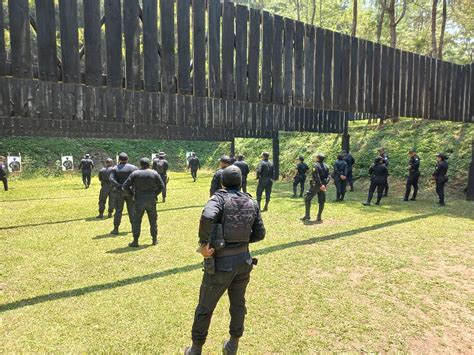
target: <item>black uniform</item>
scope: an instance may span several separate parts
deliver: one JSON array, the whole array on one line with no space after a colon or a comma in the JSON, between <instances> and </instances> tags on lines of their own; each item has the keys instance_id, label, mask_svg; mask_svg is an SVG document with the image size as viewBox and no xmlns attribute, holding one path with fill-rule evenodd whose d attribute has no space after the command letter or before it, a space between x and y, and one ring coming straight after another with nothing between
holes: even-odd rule
<instances>
[{"instance_id":1,"label":"black uniform","mask_svg":"<svg viewBox=\"0 0 474 355\"><path fill-rule=\"evenodd\" d=\"M222 183L222 177L223 169L218 169L220 170L217 170L213 177L211 181L210 192L210 197L212 197L215 193L218 190L223 188Z\"/></svg>"},{"instance_id":2,"label":"black uniform","mask_svg":"<svg viewBox=\"0 0 474 355\"><path fill-rule=\"evenodd\" d=\"M191 173L191 175L194 181L196 181L197 177L197 172L201 167L199 159L195 156L190 158L188 162Z\"/></svg>"},{"instance_id":3,"label":"black uniform","mask_svg":"<svg viewBox=\"0 0 474 355\"><path fill-rule=\"evenodd\" d=\"M92 170L94 166L93 161L89 158L83 158L80 163L79 168L82 172L82 177L83 183L87 189L90 185L91 181L91 176Z\"/></svg>"},{"instance_id":4,"label":"black uniform","mask_svg":"<svg viewBox=\"0 0 474 355\"><path fill-rule=\"evenodd\" d=\"M448 169L448 165L447 161L443 160L438 162L432 175L435 180L436 184L436 193L438 194L439 200L439 204L444 205L445 203L445 196L444 189L445 185L448 181L447 173Z\"/></svg>"},{"instance_id":5,"label":"black uniform","mask_svg":"<svg viewBox=\"0 0 474 355\"><path fill-rule=\"evenodd\" d=\"M113 187L113 195L115 204L114 227L116 230L120 226L121 222L124 205L126 203L129 216L130 223L133 224L134 205L134 201L132 195L127 191L123 191L123 185L127 179L133 171L137 170L137 167L131 164L127 163L120 163L111 170L110 177L110 181Z\"/></svg>"},{"instance_id":6,"label":"black uniform","mask_svg":"<svg viewBox=\"0 0 474 355\"><path fill-rule=\"evenodd\" d=\"M0 179L3 183L4 189L6 191L8 191L8 183L7 172L8 170L5 164L4 163L0 163Z\"/></svg>"},{"instance_id":7,"label":"black uniform","mask_svg":"<svg viewBox=\"0 0 474 355\"><path fill-rule=\"evenodd\" d=\"M343 201L345 196L346 191L346 187L347 181L346 182L347 174L347 163L345 160L339 159L334 163L334 168L333 177L337 192L336 199L338 201Z\"/></svg>"},{"instance_id":8,"label":"black uniform","mask_svg":"<svg viewBox=\"0 0 474 355\"><path fill-rule=\"evenodd\" d=\"M242 191L246 193L247 191L247 178L250 171L249 165L245 161L241 160L234 162L233 166L234 165L236 166L241 170L242 174Z\"/></svg>"},{"instance_id":9,"label":"black uniform","mask_svg":"<svg viewBox=\"0 0 474 355\"><path fill-rule=\"evenodd\" d=\"M355 164L355 160L351 154L349 153L348 153L344 156L344 160L347 164L347 171L346 180L352 192L354 190L353 185L353 165Z\"/></svg>"},{"instance_id":10,"label":"black uniform","mask_svg":"<svg viewBox=\"0 0 474 355\"><path fill-rule=\"evenodd\" d=\"M302 197L304 192L306 176L307 171L308 172L309 168L307 164L303 162L299 162L296 167L297 172L294 178L293 185L293 194L296 198L297 192L297 188L299 184L300 186L300 197Z\"/></svg>"},{"instance_id":11,"label":"black uniform","mask_svg":"<svg viewBox=\"0 0 474 355\"><path fill-rule=\"evenodd\" d=\"M163 189L162 194L163 199L165 200L167 196L167 183L168 181L167 172L169 168L169 164L167 160L163 158L159 159L159 158L153 160L153 170L157 171L161 178L164 185Z\"/></svg>"},{"instance_id":12,"label":"black uniform","mask_svg":"<svg viewBox=\"0 0 474 355\"><path fill-rule=\"evenodd\" d=\"M258 182L256 194L257 196L257 201L260 209L263 192L265 191L265 206L264 210L266 210L270 201L271 195L274 176L274 166L272 162L268 160L262 160L259 164L256 169Z\"/></svg>"},{"instance_id":13,"label":"black uniform","mask_svg":"<svg viewBox=\"0 0 474 355\"><path fill-rule=\"evenodd\" d=\"M237 339L242 336L244 329L244 321L246 313L245 298L246 288L249 282L251 271L253 267L253 262L248 247L249 243L261 241L265 236L265 230L257 204L246 194L234 189L218 190L213 197L208 201L202 213L199 230L199 244L204 245L209 243L211 232L214 224L222 224L225 247L215 252L215 274L204 273L200 290L199 301L195 314L192 330L193 345L202 346L206 340L213 312L222 295L227 291L230 303L229 309L231 317L229 333L232 337Z\"/></svg>"},{"instance_id":14,"label":"black uniform","mask_svg":"<svg viewBox=\"0 0 474 355\"><path fill-rule=\"evenodd\" d=\"M317 220L320 221L322 216L326 199L326 192L320 189L322 185L326 186L329 182L329 167L324 163L317 162L313 167L312 175L312 179L310 182L310 187L305 196L305 219L310 219L311 202L315 195L319 196L318 197L318 201L319 207L318 211Z\"/></svg>"},{"instance_id":15,"label":"black uniform","mask_svg":"<svg viewBox=\"0 0 474 355\"><path fill-rule=\"evenodd\" d=\"M156 243L158 230L157 227L157 213L156 206L157 196L164 190L164 184L159 174L155 171L151 169L142 169L133 171L123 185L123 189L131 195L133 188L134 203L134 212L132 222L132 227L134 243L138 243L141 231L141 225L143 216L146 210L150 226L150 232L153 242Z\"/></svg>"},{"instance_id":16,"label":"black uniform","mask_svg":"<svg viewBox=\"0 0 474 355\"><path fill-rule=\"evenodd\" d=\"M370 204L374 193L377 189L377 200L376 204L380 204L382 197L384 189L386 186L388 172L387 168L385 164L373 164L369 169L369 173L371 181L368 194L367 204Z\"/></svg>"},{"instance_id":17,"label":"black uniform","mask_svg":"<svg viewBox=\"0 0 474 355\"><path fill-rule=\"evenodd\" d=\"M389 187L388 178L389 172L388 174L389 159L388 155L385 153L381 155L379 155L383 158L384 164L387 169L387 174L385 183L383 189L383 194L384 196L388 196Z\"/></svg>"},{"instance_id":18,"label":"black uniform","mask_svg":"<svg viewBox=\"0 0 474 355\"><path fill-rule=\"evenodd\" d=\"M112 171L113 167L103 167L99 172L98 176L101 186L99 197L99 215L103 215L104 211L105 211L107 199L108 199L108 211L109 215L113 213L114 209L114 200L112 192L112 186L110 180L110 175Z\"/></svg>"},{"instance_id":19,"label":"black uniform","mask_svg":"<svg viewBox=\"0 0 474 355\"><path fill-rule=\"evenodd\" d=\"M416 200L418 189L418 183L420 175L419 169L420 165L420 160L417 154L416 156L410 157L408 170L408 174L406 180L406 189L404 199L406 201L408 201L410 194L412 185L414 190L413 192L412 200Z\"/></svg>"}]
</instances>

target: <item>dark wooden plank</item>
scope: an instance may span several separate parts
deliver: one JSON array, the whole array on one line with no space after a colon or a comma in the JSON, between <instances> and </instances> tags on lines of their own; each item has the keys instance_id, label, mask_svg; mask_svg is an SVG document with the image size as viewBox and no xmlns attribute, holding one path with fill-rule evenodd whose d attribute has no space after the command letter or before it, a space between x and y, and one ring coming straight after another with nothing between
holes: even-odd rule
<instances>
[{"instance_id":1,"label":"dark wooden plank","mask_svg":"<svg viewBox=\"0 0 474 355\"><path fill-rule=\"evenodd\" d=\"M56 25L54 0L35 0L36 10L36 19L38 54L38 71L40 80L49 81L57 81L58 77L56 42ZM1 65L1 58L0 60L0 67Z\"/></svg>"},{"instance_id":2,"label":"dark wooden plank","mask_svg":"<svg viewBox=\"0 0 474 355\"><path fill-rule=\"evenodd\" d=\"M340 99L340 109L346 111L350 109L349 101L349 97L350 61L350 37L346 35L342 35L341 44L341 76Z\"/></svg>"},{"instance_id":3,"label":"dark wooden plank","mask_svg":"<svg viewBox=\"0 0 474 355\"><path fill-rule=\"evenodd\" d=\"M373 46L373 64L372 77L373 75L372 82L372 97L371 108L373 113L378 113L380 108L380 95L381 73L381 49L380 44L376 43Z\"/></svg>"},{"instance_id":4,"label":"dark wooden plank","mask_svg":"<svg viewBox=\"0 0 474 355\"><path fill-rule=\"evenodd\" d=\"M190 0L177 0L177 31L178 53L177 92L184 95L191 94L190 61L191 63L190 44ZM204 19L205 5L202 0L193 2L193 24L199 24L199 28L193 27L193 35L200 39L197 41L199 42L205 29ZM204 51L204 61L203 61L201 57L199 62L193 60L193 70L196 70L196 64L201 68L202 64L205 60L205 49ZM195 54L201 55L202 48L194 46ZM178 100L177 107L184 107L184 101ZM178 111L178 117L184 110ZM204 84L204 92L205 90L205 82Z\"/></svg>"},{"instance_id":5,"label":"dark wooden plank","mask_svg":"<svg viewBox=\"0 0 474 355\"><path fill-rule=\"evenodd\" d=\"M419 105L418 101L419 81L419 70L420 56L417 54L414 55L413 77L413 88L412 113L412 117L417 117L418 115Z\"/></svg>"},{"instance_id":6,"label":"dark wooden plank","mask_svg":"<svg viewBox=\"0 0 474 355\"><path fill-rule=\"evenodd\" d=\"M220 20L221 12L220 10L221 6L219 0L209 0L208 19L208 24L209 60L209 95L213 97L221 97L220 65Z\"/></svg>"},{"instance_id":7,"label":"dark wooden plank","mask_svg":"<svg viewBox=\"0 0 474 355\"><path fill-rule=\"evenodd\" d=\"M206 74L205 70L206 62L206 48L205 17L205 0L195 0L193 3L193 83L194 95L200 97L207 96L206 79Z\"/></svg>"},{"instance_id":8,"label":"dark wooden plank","mask_svg":"<svg viewBox=\"0 0 474 355\"><path fill-rule=\"evenodd\" d=\"M7 76L6 57L6 53L5 32L5 22L4 15L3 2L4 1L0 2L0 76Z\"/></svg>"},{"instance_id":9,"label":"dark wooden plank","mask_svg":"<svg viewBox=\"0 0 474 355\"><path fill-rule=\"evenodd\" d=\"M333 105L333 109L340 109L342 77L341 78L342 72L341 73L342 68L341 60L342 42L341 35L334 31L333 46Z\"/></svg>"},{"instance_id":10,"label":"dark wooden plank","mask_svg":"<svg viewBox=\"0 0 474 355\"><path fill-rule=\"evenodd\" d=\"M247 100L247 55L248 51L247 44L248 33L247 28L247 24L249 15L248 11L248 7L241 5L237 5L236 10L236 50L235 61L236 59L235 68L236 94L237 100Z\"/></svg>"},{"instance_id":11,"label":"dark wooden plank","mask_svg":"<svg viewBox=\"0 0 474 355\"><path fill-rule=\"evenodd\" d=\"M294 104L298 106L303 105L303 96L304 74L304 25L302 22L296 21L295 24L294 52Z\"/></svg>"},{"instance_id":12,"label":"dark wooden plank","mask_svg":"<svg viewBox=\"0 0 474 355\"><path fill-rule=\"evenodd\" d=\"M265 103L270 103L272 100L271 96L272 94L272 62L273 28L273 18L271 14L265 11L264 10L262 17L262 78L261 97L261 101Z\"/></svg>"},{"instance_id":13,"label":"dark wooden plank","mask_svg":"<svg viewBox=\"0 0 474 355\"><path fill-rule=\"evenodd\" d=\"M293 47L295 26L293 20L285 18L284 31L284 89L284 103L288 105L293 103Z\"/></svg>"},{"instance_id":14,"label":"dark wooden plank","mask_svg":"<svg viewBox=\"0 0 474 355\"><path fill-rule=\"evenodd\" d=\"M314 73L315 71L314 88L314 100L313 98L314 107L319 108L323 107L322 106L323 79L324 67L324 30L321 28L316 28L316 32L315 59L315 66Z\"/></svg>"},{"instance_id":15,"label":"dark wooden plank","mask_svg":"<svg viewBox=\"0 0 474 355\"><path fill-rule=\"evenodd\" d=\"M122 69L122 29L121 6L121 0L105 0L105 24L106 46L107 77L107 86L112 87L121 87L123 78Z\"/></svg>"},{"instance_id":16,"label":"dark wooden plank","mask_svg":"<svg viewBox=\"0 0 474 355\"><path fill-rule=\"evenodd\" d=\"M304 56L304 69L305 73L304 80L304 105L307 107L313 107L314 99L314 58L315 54L314 50L315 44L315 30L314 26L306 25L305 28Z\"/></svg>"},{"instance_id":17,"label":"dark wooden plank","mask_svg":"<svg viewBox=\"0 0 474 355\"><path fill-rule=\"evenodd\" d=\"M249 28L249 42L248 65L248 82L249 88L248 97L249 101L254 102L258 101L259 95L259 80L258 82L259 74L259 62L260 40L260 19L261 15L260 11L254 9L250 9ZM251 116L255 118L255 115Z\"/></svg>"},{"instance_id":18,"label":"dark wooden plank","mask_svg":"<svg viewBox=\"0 0 474 355\"><path fill-rule=\"evenodd\" d=\"M349 83L350 90L349 95L350 93L350 112L357 112L357 103L358 105L357 96L357 92L358 84L357 86L358 64L358 55L359 49L358 51L359 44L358 39L352 36L351 41L351 50L350 48L351 53L350 72L351 72L350 77L350 85Z\"/></svg>"},{"instance_id":19,"label":"dark wooden plank","mask_svg":"<svg viewBox=\"0 0 474 355\"><path fill-rule=\"evenodd\" d=\"M85 64L85 82L87 85L98 86L102 85L102 54L101 25L100 2L93 0L83 0L84 18L84 42Z\"/></svg>"},{"instance_id":20,"label":"dark wooden plank","mask_svg":"<svg viewBox=\"0 0 474 355\"><path fill-rule=\"evenodd\" d=\"M434 87L435 91L433 94L436 95L435 105L436 107L436 111L435 109L434 114L439 120L442 116L445 102L443 95L444 79L443 66L441 61L436 60L431 63L436 67L433 70L434 78L436 81L436 86Z\"/></svg>"},{"instance_id":21,"label":"dark wooden plank","mask_svg":"<svg viewBox=\"0 0 474 355\"><path fill-rule=\"evenodd\" d=\"M62 62L61 66L62 70L62 80L66 83L80 83L79 48L78 29L77 0L59 0L60 18L60 24L61 52Z\"/></svg>"},{"instance_id":22,"label":"dark wooden plank","mask_svg":"<svg viewBox=\"0 0 474 355\"><path fill-rule=\"evenodd\" d=\"M387 69L387 79L386 86L387 84L386 97L386 111L385 111L387 115L392 116L393 114L393 99L394 65L394 48L388 46L387 61L383 64Z\"/></svg>"},{"instance_id":23,"label":"dark wooden plank","mask_svg":"<svg viewBox=\"0 0 474 355\"><path fill-rule=\"evenodd\" d=\"M366 41L359 39L359 50L357 62L357 72L358 70L357 79L357 87L358 85L357 92L357 111L362 112L364 111L365 99L365 63Z\"/></svg>"},{"instance_id":24,"label":"dark wooden plank","mask_svg":"<svg viewBox=\"0 0 474 355\"><path fill-rule=\"evenodd\" d=\"M413 96L413 53L408 52L407 55L408 56L407 61L407 79L406 100L406 116L408 117L412 117L412 112L413 104L412 106Z\"/></svg>"},{"instance_id":25,"label":"dark wooden plank","mask_svg":"<svg viewBox=\"0 0 474 355\"><path fill-rule=\"evenodd\" d=\"M400 70L401 52L399 49L395 49L394 64L394 72L393 99L393 115L398 118L400 111Z\"/></svg>"},{"instance_id":26,"label":"dark wooden plank","mask_svg":"<svg viewBox=\"0 0 474 355\"><path fill-rule=\"evenodd\" d=\"M174 17L174 1L164 0L160 0L160 12L161 34L161 87L163 92L169 94L176 94L175 79L175 40ZM168 104L169 100L167 100Z\"/></svg>"},{"instance_id":27,"label":"dark wooden plank","mask_svg":"<svg viewBox=\"0 0 474 355\"><path fill-rule=\"evenodd\" d=\"M474 123L474 63L470 63L470 90L469 115L468 122L473 123Z\"/></svg>"},{"instance_id":28,"label":"dark wooden plank","mask_svg":"<svg viewBox=\"0 0 474 355\"><path fill-rule=\"evenodd\" d=\"M407 74L408 58L408 54L406 51L402 51L401 54L401 64L400 75L401 79L400 88L400 111L399 109L400 116L405 117L406 115L406 104Z\"/></svg>"},{"instance_id":29,"label":"dark wooden plank","mask_svg":"<svg viewBox=\"0 0 474 355\"><path fill-rule=\"evenodd\" d=\"M125 60L126 88L132 90L137 90L141 88L140 63L140 39L139 16L139 7L138 0L127 0L123 2L123 15L125 47Z\"/></svg>"},{"instance_id":30,"label":"dark wooden plank","mask_svg":"<svg viewBox=\"0 0 474 355\"><path fill-rule=\"evenodd\" d=\"M144 82L145 90L155 92L159 90L159 83L160 82L159 73L158 39L158 18L157 13L158 9L157 0L143 0L143 40L144 62Z\"/></svg>"},{"instance_id":31,"label":"dark wooden plank","mask_svg":"<svg viewBox=\"0 0 474 355\"><path fill-rule=\"evenodd\" d=\"M365 103L364 107L366 112L372 112L373 108L372 106L373 90L374 86L373 77L373 67L374 55L373 42L366 41L366 61L365 66L366 64L365 75Z\"/></svg>"},{"instance_id":32,"label":"dark wooden plank","mask_svg":"<svg viewBox=\"0 0 474 355\"><path fill-rule=\"evenodd\" d=\"M424 72L423 74L425 78L424 79L424 83L423 104L423 118L427 119L431 117L429 101L430 100L431 80L431 58L426 57L425 60Z\"/></svg>"},{"instance_id":33,"label":"dark wooden plank","mask_svg":"<svg viewBox=\"0 0 474 355\"><path fill-rule=\"evenodd\" d=\"M233 2L224 2L223 7L222 32L222 98L229 99L234 99L234 25L234 12L235 10Z\"/></svg>"},{"instance_id":34,"label":"dark wooden plank","mask_svg":"<svg viewBox=\"0 0 474 355\"><path fill-rule=\"evenodd\" d=\"M28 0L8 0L10 36L11 56L11 66L12 76L19 78L32 78L32 61L30 37L29 10Z\"/></svg>"},{"instance_id":35,"label":"dark wooden plank","mask_svg":"<svg viewBox=\"0 0 474 355\"><path fill-rule=\"evenodd\" d=\"M284 22L282 16L274 15L273 34L273 38L272 61L272 99L273 103L279 104L283 104L283 82L282 78L283 56L283 34Z\"/></svg>"}]
</instances>

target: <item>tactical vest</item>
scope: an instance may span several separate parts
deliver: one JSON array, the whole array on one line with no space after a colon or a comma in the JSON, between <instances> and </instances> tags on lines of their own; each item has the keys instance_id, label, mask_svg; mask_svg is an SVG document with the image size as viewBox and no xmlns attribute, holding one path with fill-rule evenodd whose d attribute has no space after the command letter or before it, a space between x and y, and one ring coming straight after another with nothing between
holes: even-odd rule
<instances>
[{"instance_id":1,"label":"tactical vest","mask_svg":"<svg viewBox=\"0 0 474 355\"><path fill-rule=\"evenodd\" d=\"M319 167L320 173L320 177L323 183L326 184L327 184L329 177L329 170L328 166L324 163L317 163L315 164Z\"/></svg>"},{"instance_id":2,"label":"tactical vest","mask_svg":"<svg viewBox=\"0 0 474 355\"><path fill-rule=\"evenodd\" d=\"M160 174L165 174L166 172L165 168L166 162L163 160L158 160L156 163L156 171Z\"/></svg>"},{"instance_id":3,"label":"tactical vest","mask_svg":"<svg viewBox=\"0 0 474 355\"><path fill-rule=\"evenodd\" d=\"M256 212L254 203L247 195L239 194L227 194L225 197L225 201L223 210L222 221L224 235L224 239L227 243L244 242L249 243L253 225L256 216Z\"/></svg>"}]
</instances>

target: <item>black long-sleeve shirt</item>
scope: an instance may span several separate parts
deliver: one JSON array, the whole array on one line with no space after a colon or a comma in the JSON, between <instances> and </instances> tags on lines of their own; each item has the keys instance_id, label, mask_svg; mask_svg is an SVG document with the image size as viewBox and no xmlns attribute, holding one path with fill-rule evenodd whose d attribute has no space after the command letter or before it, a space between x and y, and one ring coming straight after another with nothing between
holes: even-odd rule
<instances>
[{"instance_id":1,"label":"black long-sleeve shirt","mask_svg":"<svg viewBox=\"0 0 474 355\"><path fill-rule=\"evenodd\" d=\"M409 161L409 166L408 170L409 176L414 177L416 177L420 175L419 169L420 165L420 160L418 156L416 154L415 156L411 157Z\"/></svg>"},{"instance_id":2,"label":"black long-sleeve shirt","mask_svg":"<svg viewBox=\"0 0 474 355\"><path fill-rule=\"evenodd\" d=\"M242 172L242 176L246 176L249 174L250 170L249 166L246 161L240 160L242 161L235 161L233 165L237 166L241 171Z\"/></svg>"},{"instance_id":3,"label":"black long-sleeve shirt","mask_svg":"<svg viewBox=\"0 0 474 355\"><path fill-rule=\"evenodd\" d=\"M329 183L329 167L324 163L320 163L318 162L314 164L312 174L312 178L313 184L317 186L326 185Z\"/></svg>"},{"instance_id":4,"label":"black long-sleeve shirt","mask_svg":"<svg viewBox=\"0 0 474 355\"><path fill-rule=\"evenodd\" d=\"M342 176L347 176L348 169L347 162L343 160L336 160L336 161L334 164L334 171L333 175L335 179L339 179Z\"/></svg>"},{"instance_id":5,"label":"black long-sleeve shirt","mask_svg":"<svg viewBox=\"0 0 474 355\"><path fill-rule=\"evenodd\" d=\"M82 173L91 173L91 172L94 167L93 161L91 159L87 158L83 159L82 159L79 165L79 170L82 170Z\"/></svg>"},{"instance_id":6,"label":"black long-sleeve shirt","mask_svg":"<svg viewBox=\"0 0 474 355\"><path fill-rule=\"evenodd\" d=\"M369 169L369 174L371 177L371 181L377 183L385 183L387 179L388 175L388 171L386 165L382 163L383 164L373 164Z\"/></svg>"},{"instance_id":7,"label":"black long-sleeve shirt","mask_svg":"<svg viewBox=\"0 0 474 355\"><path fill-rule=\"evenodd\" d=\"M104 186L111 185L110 179L110 175L113 169L113 167L105 167L101 168L98 174L99 181L101 182L101 186Z\"/></svg>"},{"instance_id":8,"label":"black long-sleeve shirt","mask_svg":"<svg viewBox=\"0 0 474 355\"><path fill-rule=\"evenodd\" d=\"M133 193L136 199L151 197L155 198L162 192L164 188L164 184L161 177L155 170L149 169L140 169L132 172L123 185L123 189L131 193L133 188Z\"/></svg>"},{"instance_id":9,"label":"black long-sleeve shirt","mask_svg":"<svg viewBox=\"0 0 474 355\"><path fill-rule=\"evenodd\" d=\"M221 189L223 188L222 183L222 179L223 169L218 169L220 170L217 170L213 177L211 181L210 192L210 196L213 196L217 190Z\"/></svg>"},{"instance_id":10,"label":"black long-sleeve shirt","mask_svg":"<svg viewBox=\"0 0 474 355\"><path fill-rule=\"evenodd\" d=\"M257 179L261 182L266 182L274 179L274 166L272 162L268 160L262 160L258 165L256 170L257 174Z\"/></svg>"},{"instance_id":11,"label":"black long-sleeve shirt","mask_svg":"<svg viewBox=\"0 0 474 355\"><path fill-rule=\"evenodd\" d=\"M438 162L432 175L437 181L442 181L446 179L446 177L448 169L448 164L447 162L443 160Z\"/></svg>"},{"instance_id":12,"label":"black long-sleeve shirt","mask_svg":"<svg viewBox=\"0 0 474 355\"><path fill-rule=\"evenodd\" d=\"M132 172L137 170L137 166L127 163L123 163L119 164L113 168L110 174L110 181L113 187L114 187L119 190L121 190L123 185Z\"/></svg>"}]
</instances>

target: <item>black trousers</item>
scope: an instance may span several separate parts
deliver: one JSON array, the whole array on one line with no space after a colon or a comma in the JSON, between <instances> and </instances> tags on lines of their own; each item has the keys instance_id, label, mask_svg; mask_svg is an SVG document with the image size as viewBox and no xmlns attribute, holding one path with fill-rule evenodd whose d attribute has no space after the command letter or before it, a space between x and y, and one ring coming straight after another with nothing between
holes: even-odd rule
<instances>
[{"instance_id":1,"label":"black trousers","mask_svg":"<svg viewBox=\"0 0 474 355\"><path fill-rule=\"evenodd\" d=\"M388 178L387 178L384 184L383 189L383 195L387 196L388 195L389 187Z\"/></svg>"},{"instance_id":2,"label":"black trousers","mask_svg":"<svg viewBox=\"0 0 474 355\"><path fill-rule=\"evenodd\" d=\"M195 169L191 169L191 175L194 181L195 180L197 179L197 171L199 170Z\"/></svg>"},{"instance_id":3,"label":"black trousers","mask_svg":"<svg viewBox=\"0 0 474 355\"><path fill-rule=\"evenodd\" d=\"M241 187L243 192L246 193L247 193L247 175L243 175L242 178L242 185Z\"/></svg>"},{"instance_id":4,"label":"black trousers","mask_svg":"<svg viewBox=\"0 0 474 355\"><path fill-rule=\"evenodd\" d=\"M132 223L132 229L134 241L138 241L141 233L141 227L143 216L146 211L148 218L150 226L150 233L154 241L157 237L158 232L157 225L157 221L156 196L147 196L145 197L138 197L135 201L133 218Z\"/></svg>"},{"instance_id":5,"label":"black trousers","mask_svg":"<svg viewBox=\"0 0 474 355\"><path fill-rule=\"evenodd\" d=\"M162 193L161 193L163 198L166 198L167 196L167 175L165 174L160 174L161 179L162 177L163 185L164 185Z\"/></svg>"},{"instance_id":6,"label":"black trousers","mask_svg":"<svg viewBox=\"0 0 474 355\"><path fill-rule=\"evenodd\" d=\"M206 340L212 316L215 308L218 302L227 289L230 305L229 311L231 318L229 332L232 337L240 338L243 334L245 317L247 311L245 306L246 302L245 297L246 289L250 279L250 272L254 266L243 263L234 268L232 272L222 272L218 271L212 275L204 273L200 289L199 302L195 311L194 322L192 328L192 336L193 342L200 344L204 344Z\"/></svg>"},{"instance_id":7,"label":"black trousers","mask_svg":"<svg viewBox=\"0 0 474 355\"><path fill-rule=\"evenodd\" d=\"M313 199L317 194L318 197L318 204L319 206L317 219L321 219L325 204L326 198L326 192L321 190L319 186L313 185L315 186L310 186L309 190L306 192L305 197L305 216L309 218L310 217L311 203Z\"/></svg>"},{"instance_id":8,"label":"black trousers","mask_svg":"<svg viewBox=\"0 0 474 355\"><path fill-rule=\"evenodd\" d=\"M114 227L117 228L120 226L124 207L125 203L126 204L130 222L133 226L133 216L135 209L134 205L135 205L134 201L132 196L122 191L113 191L113 195L115 206L114 223Z\"/></svg>"},{"instance_id":9,"label":"black trousers","mask_svg":"<svg viewBox=\"0 0 474 355\"><path fill-rule=\"evenodd\" d=\"M4 177L0 179L1 180L2 180L5 192L6 191L8 191L8 181L7 177Z\"/></svg>"},{"instance_id":10,"label":"black trousers","mask_svg":"<svg viewBox=\"0 0 474 355\"><path fill-rule=\"evenodd\" d=\"M404 199L407 200L408 200L409 197L411 192L411 187L413 187L413 193L412 198L415 199L416 199L418 191L418 186L419 176L408 176L406 180L406 189Z\"/></svg>"},{"instance_id":11,"label":"black trousers","mask_svg":"<svg viewBox=\"0 0 474 355\"><path fill-rule=\"evenodd\" d=\"M304 192L305 185L306 175L296 175L293 182L293 191L294 195L297 195L298 184L300 187L300 196L302 196Z\"/></svg>"},{"instance_id":12,"label":"black trousers","mask_svg":"<svg viewBox=\"0 0 474 355\"><path fill-rule=\"evenodd\" d=\"M384 189L385 189L386 183L387 182L376 182L372 181L370 184L367 202L370 203L373 197L375 190L377 190L377 203L381 203L380 202L382 198Z\"/></svg>"},{"instance_id":13,"label":"black trousers","mask_svg":"<svg viewBox=\"0 0 474 355\"><path fill-rule=\"evenodd\" d=\"M257 188L256 195L258 204L260 206L262 198L263 193L265 190L265 196L266 204L268 204L270 200L271 196L273 181L271 180L266 180L260 181L260 179Z\"/></svg>"},{"instance_id":14,"label":"black trousers","mask_svg":"<svg viewBox=\"0 0 474 355\"><path fill-rule=\"evenodd\" d=\"M440 181L436 180L436 192L439 198L439 203L445 203L445 196L444 189L446 182L444 181Z\"/></svg>"},{"instance_id":15,"label":"black trousers","mask_svg":"<svg viewBox=\"0 0 474 355\"><path fill-rule=\"evenodd\" d=\"M353 188L353 174L352 170L348 170L346 178L346 181L349 186L352 192Z\"/></svg>"},{"instance_id":16,"label":"black trousers","mask_svg":"<svg viewBox=\"0 0 474 355\"><path fill-rule=\"evenodd\" d=\"M112 187L109 185L102 185L101 188L99 195L99 203L98 201L99 209L99 214L103 214L106 208L107 198L108 200L108 212L111 213L114 211L114 197L112 191Z\"/></svg>"},{"instance_id":17,"label":"black trousers","mask_svg":"<svg viewBox=\"0 0 474 355\"><path fill-rule=\"evenodd\" d=\"M347 184L346 180L342 180L338 175L334 180L336 188L336 198L339 202L340 199L341 201L344 200L346 189Z\"/></svg>"},{"instance_id":18,"label":"black trousers","mask_svg":"<svg viewBox=\"0 0 474 355\"><path fill-rule=\"evenodd\" d=\"M91 173L89 172L83 172L82 175L82 180L84 185L88 187L90 185L91 181Z\"/></svg>"}]
</instances>

